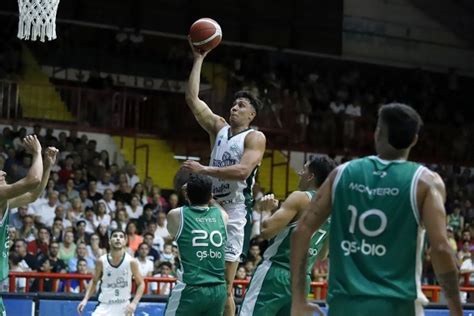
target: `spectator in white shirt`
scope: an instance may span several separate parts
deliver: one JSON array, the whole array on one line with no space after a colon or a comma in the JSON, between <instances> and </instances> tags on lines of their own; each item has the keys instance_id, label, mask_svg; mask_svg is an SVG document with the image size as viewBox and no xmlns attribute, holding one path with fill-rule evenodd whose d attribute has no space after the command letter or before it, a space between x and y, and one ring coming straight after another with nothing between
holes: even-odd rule
<instances>
[{"instance_id":1,"label":"spectator in white shirt","mask_svg":"<svg viewBox=\"0 0 474 316\"><path fill-rule=\"evenodd\" d=\"M111 221L111 219L110 215L106 214L107 211L105 203L101 202L98 202L95 207L96 209L96 214L94 219L94 223L95 227L99 227L100 224L103 224L109 226Z\"/></svg>"},{"instance_id":2,"label":"spectator in white shirt","mask_svg":"<svg viewBox=\"0 0 474 316\"><path fill-rule=\"evenodd\" d=\"M353 141L355 137L355 123L357 118L361 117L361 108L358 100L355 100L353 104L349 104L346 108L345 110L344 129L344 140L347 141Z\"/></svg>"},{"instance_id":3,"label":"spectator in white shirt","mask_svg":"<svg viewBox=\"0 0 474 316\"><path fill-rule=\"evenodd\" d=\"M162 282L158 283L154 282L150 284L151 290L152 290L154 294L166 295L170 295L171 283L169 282ZM168 278L172 278L172 264L169 262L164 261L166 262L161 262L158 268L159 273L152 276L155 277Z\"/></svg>"},{"instance_id":4,"label":"spectator in white shirt","mask_svg":"<svg viewBox=\"0 0 474 316\"><path fill-rule=\"evenodd\" d=\"M126 205L126 210L129 218L132 219L138 219L143 213L143 208L140 203L139 197L137 195L133 195L133 196L130 203L132 204L130 205Z\"/></svg>"},{"instance_id":5,"label":"spectator in white shirt","mask_svg":"<svg viewBox=\"0 0 474 316\"><path fill-rule=\"evenodd\" d=\"M71 227L72 225L71 221L66 218L66 212L63 206L57 206L55 209L55 218L60 218L62 221L63 227L66 228Z\"/></svg>"},{"instance_id":6,"label":"spectator in white shirt","mask_svg":"<svg viewBox=\"0 0 474 316\"><path fill-rule=\"evenodd\" d=\"M48 193L48 202L40 205L35 208L35 221L44 225L49 228L51 228L53 222L56 215L55 216L55 211L58 200L58 193L55 191Z\"/></svg>"},{"instance_id":7,"label":"spectator in white shirt","mask_svg":"<svg viewBox=\"0 0 474 316\"><path fill-rule=\"evenodd\" d=\"M138 253L137 260L138 261L140 274L144 277L151 277L153 273L154 267L154 263L148 258L149 250L149 246L146 242L142 242L139 246L137 250Z\"/></svg>"},{"instance_id":8,"label":"spectator in white shirt","mask_svg":"<svg viewBox=\"0 0 474 316\"><path fill-rule=\"evenodd\" d=\"M106 213L108 214L115 213L116 209L116 202L113 198L113 191L110 189L105 189L104 192L103 199L100 200L99 203L104 203L106 207Z\"/></svg>"},{"instance_id":9,"label":"spectator in white shirt","mask_svg":"<svg viewBox=\"0 0 474 316\"><path fill-rule=\"evenodd\" d=\"M155 222L149 222L147 226L147 233L151 234L154 236L152 242L153 247L161 254L163 252L164 248L165 241L164 240L160 235L156 233L157 229L157 223Z\"/></svg>"},{"instance_id":10,"label":"spectator in white shirt","mask_svg":"<svg viewBox=\"0 0 474 316\"><path fill-rule=\"evenodd\" d=\"M126 176L128 184L132 189L134 187L136 183L140 182L140 180L138 176L136 174L136 169L135 165L129 164L126 170Z\"/></svg>"},{"instance_id":11,"label":"spectator in white shirt","mask_svg":"<svg viewBox=\"0 0 474 316\"><path fill-rule=\"evenodd\" d=\"M111 176L110 172L104 172L104 173L101 180L97 182L97 186L96 191L101 194L103 195L106 189L108 189L112 190L112 192L116 190L116 189L115 185L111 182Z\"/></svg>"},{"instance_id":12,"label":"spectator in white shirt","mask_svg":"<svg viewBox=\"0 0 474 316\"><path fill-rule=\"evenodd\" d=\"M166 215L164 212L159 212L157 216L157 228L155 232L155 235L158 235L162 237L165 241L170 240L172 239L167 228L167 224Z\"/></svg>"}]
</instances>

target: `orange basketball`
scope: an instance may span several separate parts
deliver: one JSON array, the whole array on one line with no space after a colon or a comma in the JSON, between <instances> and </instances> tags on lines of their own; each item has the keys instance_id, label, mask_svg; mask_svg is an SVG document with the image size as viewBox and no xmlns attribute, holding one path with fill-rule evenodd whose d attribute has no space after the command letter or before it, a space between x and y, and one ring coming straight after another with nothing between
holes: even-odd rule
<instances>
[{"instance_id":1,"label":"orange basketball","mask_svg":"<svg viewBox=\"0 0 474 316\"><path fill-rule=\"evenodd\" d=\"M207 51L214 48L219 45L222 39L222 31L220 26L217 22L212 19L208 18L201 18L192 24L190 28L189 34L193 45L203 51Z\"/></svg>"}]
</instances>

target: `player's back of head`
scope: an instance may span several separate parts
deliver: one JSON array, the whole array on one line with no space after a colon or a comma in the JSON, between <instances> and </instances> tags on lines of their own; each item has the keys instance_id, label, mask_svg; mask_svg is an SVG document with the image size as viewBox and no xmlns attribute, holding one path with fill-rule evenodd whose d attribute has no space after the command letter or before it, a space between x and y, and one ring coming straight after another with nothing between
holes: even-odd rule
<instances>
[{"instance_id":1,"label":"player's back of head","mask_svg":"<svg viewBox=\"0 0 474 316\"><path fill-rule=\"evenodd\" d=\"M381 134L386 136L388 143L397 150L403 150L409 148L414 142L423 124L423 122L420 116L415 109L405 104L397 103L391 103L382 106L379 110L379 129L385 128L385 132Z\"/></svg>"},{"instance_id":2,"label":"player's back of head","mask_svg":"<svg viewBox=\"0 0 474 316\"><path fill-rule=\"evenodd\" d=\"M189 178L187 184L187 196L191 205L203 205L209 203L212 197L212 181L210 177L203 175L196 174L192 174Z\"/></svg>"},{"instance_id":3,"label":"player's back of head","mask_svg":"<svg viewBox=\"0 0 474 316\"><path fill-rule=\"evenodd\" d=\"M316 156L309 161L308 168L310 172L314 174L315 178L315 184L317 188L325 181L327 177L331 172L337 166L334 160L330 158L330 157L326 155Z\"/></svg>"}]
</instances>

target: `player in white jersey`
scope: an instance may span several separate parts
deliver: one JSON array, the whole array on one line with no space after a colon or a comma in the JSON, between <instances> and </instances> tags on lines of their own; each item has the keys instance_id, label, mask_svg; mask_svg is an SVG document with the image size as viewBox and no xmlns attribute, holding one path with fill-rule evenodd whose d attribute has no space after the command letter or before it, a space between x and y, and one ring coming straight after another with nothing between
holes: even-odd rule
<instances>
[{"instance_id":1,"label":"player in white jersey","mask_svg":"<svg viewBox=\"0 0 474 316\"><path fill-rule=\"evenodd\" d=\"M228 238L225 251L226 267L226 277L228 296L224 315L235 316L235 305L233 297L233 283L240 258L250 235L251 221L252 191L256 169L261 162L265 150L266 140L264 134L249 127L256 115L260 103L258 99L250 93L245 91L237 92L230 112L229 123L223 118L213 113L207 104L199 99L199 89L202 64L208 52L200 52L190 43L195 58L186 91L186 101L198 122L210 136L212 151L210 166L204 166L195 161L185 161L184 167L195 173L207 175L213 177L213 192L215 200L221 204L227 212L229 217L227 228ZM245 227L249 230L248 235L244 234Z\"/></svg>"},{"instance_id":2,"label":"player in white jersey","mask_svg":"<svg viewBox=\"0 0 474 316\"><path fill-rule=\"evenodd\" d=\"M128 316L133 315L144 291L144 282L139 270L138 262L125 251L126 241L126 234L122 231L117 229L112 231L109 243L111 249L109 253L102 256L96 261L96 267L93 279L88 288L84 298L78 306L77 311L81 314L100 281L100 285L98 299L98 303L91 316ZM137 285L137 289L134 299L130 303L132 284L132 275Z\"/></svg>"}]
</instances>

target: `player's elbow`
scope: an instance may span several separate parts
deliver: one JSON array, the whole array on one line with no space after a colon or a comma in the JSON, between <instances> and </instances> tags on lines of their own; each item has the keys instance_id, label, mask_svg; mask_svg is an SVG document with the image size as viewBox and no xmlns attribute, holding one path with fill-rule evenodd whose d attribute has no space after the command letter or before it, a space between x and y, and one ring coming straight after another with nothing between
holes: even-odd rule
<instances>
[{"instance_id":1,"label":"player's elbow","mask_svg":"<svg viewBox=\"0 0 474 316\"><path fill-rule=\"evenodd\" d=\"M36 175L30 175L32 176L28 176L27 181L27 185L30 190L32 190L38 187L41 183L41 177L40 177Z\"/></svg>"}]
</instances>

